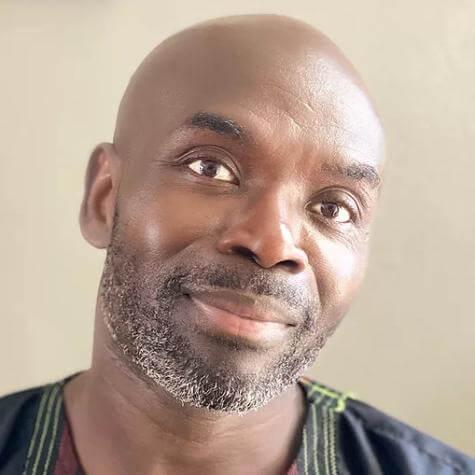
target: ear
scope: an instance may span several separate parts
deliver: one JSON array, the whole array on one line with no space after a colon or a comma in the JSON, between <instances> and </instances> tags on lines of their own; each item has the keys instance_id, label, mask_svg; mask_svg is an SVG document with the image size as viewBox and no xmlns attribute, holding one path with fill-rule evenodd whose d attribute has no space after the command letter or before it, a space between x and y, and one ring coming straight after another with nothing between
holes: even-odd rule
<instances>
[{"instance_id":1,"label":"ear","mask_svg":"<svg viewBox=\"0 0 475 475\"><path fill-rule=\"evenodd\" d=\"M106 248L109 244L111 237L118 185L120 176L120 159L115 150L112 144L104 143L97 146L92 153L90 157L86 173L84 195L80 211L80 226L82 234L89 243L98 248Z\"/></svg>"}]
</instances>

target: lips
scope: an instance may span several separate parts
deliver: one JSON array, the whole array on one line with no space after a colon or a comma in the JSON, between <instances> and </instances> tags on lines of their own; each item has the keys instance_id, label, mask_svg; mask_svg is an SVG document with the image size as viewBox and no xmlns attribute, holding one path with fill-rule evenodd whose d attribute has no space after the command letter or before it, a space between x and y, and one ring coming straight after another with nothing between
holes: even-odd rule
<instances>
[{"instance_id":1,"label":"lips","mask_svg":"<svg viewBox=\"0 0 475 475\"><path fill-rule=\"evenodd\" d=\"M289 311L268 297L255 297L241 293L222 289L217 290L194 292L190 292L189 296L194 300L225 311L242 318L252 320L258 322L271 322L280 324L293 326L297 324L297 321Z\"/></svg>"},{"instance_id":2,"label":"lips","mask_svg":"<svg viewBox=\"0 0 475 475\"><path fill-rule=\"evenodd\" d=\"M187 294L193 306L191 315L195 323L204 333L232 337L252 342L254 345L267 347L282 344L288 337L288 331L297 324L289 312L271 299L257 297L226 290L191 292Z\"/></svg>"}]
</instances>

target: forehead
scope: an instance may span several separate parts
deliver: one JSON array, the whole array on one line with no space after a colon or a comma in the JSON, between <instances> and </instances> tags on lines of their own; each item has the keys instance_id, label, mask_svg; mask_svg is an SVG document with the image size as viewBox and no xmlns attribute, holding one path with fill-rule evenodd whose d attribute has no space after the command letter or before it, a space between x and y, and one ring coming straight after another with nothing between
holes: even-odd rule
<instances>
[{"instance_id":1,"label":"forehead","mask_svg":"<svg viewBox=\"0 0 475 475\"><path fill-rule=\"evenodd\" d=\"M253 132L232 118L221 115L213 112L199 111L188 118L177 131L177 134L184 133L186 136L187 131L193 131L210 132L216 135L221 136L241 146L248 146L260 140L254 138ZM372 160L358 160L345 158L340 155L340 161L323 156L324 160L320 160L320 170L327 173L332 173L341 177L345 177L351 180L364 182L372 188L377 188L380 184L381 180L377 165L370 164ZM292 169L299 163L287 157L286 161L290 163ZM315 154L318 154L319 150L314 150Z\"/></svg>"},{"instance_id":2,"label":"forehead","mask_svg":"<svg viewBox=\"0 0 475 475\"><path fill-rule=\"evenodd\" d=\"M156 65L152 64L139 74L126 101L122 123L126 122L128 141L137 142L135 149L141 149L148 155L174 134L193 122L192 118L202 111L213 113L238 124L255 146L317 149L329 155L340 155L351 161L359 161L379 165L383 157L383 134L377 115L360 82L346 66L320 53L300 49L291 59L256 55L250 58L222 56L218 58L197 54L180 62L173 54L162 57Z\"/></svg>"},{"instance_id":3,"label":"forehead","mask_svg":"<svg viewBox=\"0 0 475 475\"><path fill-rule=\"evenodd\" d=\"M363 92L353 84L326 84L324 89L316 90L309 90L298 84L260 83L242 85L234 90L201 96L198 100L183 103L180 111L175 110L170 114L166 130L168 136L177 132L196 131L210 131L241 144L261 149L265 148L272 153L280 150L286 153L318 153L328 156L340 156L350 162L360 162L378 166L383 158L383 135L380 123L371 105Z\"/></svg>"}]
</instances>

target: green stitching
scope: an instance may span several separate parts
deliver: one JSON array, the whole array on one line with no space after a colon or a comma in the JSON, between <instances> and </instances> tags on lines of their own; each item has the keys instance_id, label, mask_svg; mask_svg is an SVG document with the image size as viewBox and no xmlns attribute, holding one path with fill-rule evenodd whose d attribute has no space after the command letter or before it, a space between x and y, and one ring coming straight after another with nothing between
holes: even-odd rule
<instances>
[{"instance_id":1,"label":"green stitching","mask_svg":"<svg viewBox=\"0 0 475 475\"><path fill-rule=\"evenodd\" d=\"M327 399L322 406L323 425L324 443L324 470L326 475L330 474L329 465L329 434L328 436L329 428L328 420L327 405L331 403L331 399Z\"/></svg>"},{"instance_id":2,"label":"green stitching","mask_svg":"<svg viewBox=\"0 0 475 475\"><path fill-rule=\"evenodd\" d=\"M304 471L305 475L308 475L308 470L307 451L307 432L306 428L304 428L303 435L303 442L304 462Z\"/></svg>"},{"instance_id":3,"label":"green stitching","mask_svg":"<svg viewBox=\"0 0 475 475\"><path fill-rule=\"evenodd\" d=\"M327 398L323 394L319 394L314 400L320 415L320 417L323 422L322 405L321 403ZM322 465L322 454L318 453L318 440L317 442L317 463L321 463L319 464ZM317 465L319 472L321 468ZM324 441L324 436L323 438L323 443Z\"/></svg>"},{"instance_id":4,"label":"green stitching","mask_svg":"<svg viewBox=\"0 0 475 475\"><path fill-rule=\"evenodd\" d=\"M315 467L315 474L318 475L320 468L323 470L322 475L338 475L338 467L336 453L336 421L337 413L343 412L346 408L346 402L348 398L357 399L356 394L351 391L341 392L329 389L312 380L306 380L302 378L300 382L306 389L308 399L315 393L320 393L313 399L312 410L312 425L315 427L313 445L313 460ZM318 440L319 436L318 429L317 410L320 406L320 413L322 430L323 454L318 453ZM304 446L304 467L305 475L308 475L308 457L307 455L308 447L307 437L305 429L303 442ZM321 465L319 466L319 461L320 459Z\"/></svg>"},{"instance_id":5,"label":"green stitching","mask_svg":"<svg viewBox=\"0 0 475 475\"><path fill-rule=\"evenodd\" d=\"M334 409L331 407L328 408L329 414L329 427L330 447L330 451L329 455L330 459L330 470L333 475L337 474L336 460L335 437L335 416Z\"/></svg>"},{"instance_id":6,"label":"green stitching","mask_svg":"<svg viewBox=\"0 0 475 475\"><path fill-rule=\"evenodd\" d=\"M316 475L320 474L319 473L318 462L317 454L318 448L318 433L317 414L316 405L312 403L311 409L312 407L312 420L314 428L313 454L313 455L315 470Z\"/></svg>"},{"instance_id":7,"label":"green stitching","mask_svg":"<svg viewBox=\"0 0 475 475\"><path fill-rule=\"evenodd\" d=\"M345 410L346 406L346 401L348 398L357 399L357 394L351 391L346 391L348 392L341 393L339 398L338 399L337 404L334 410L336 412L342 412Z\"/></svg>"},{"instance_id":8,"label":"green stitching","mask_svg":"<svg viewBox=\"0 0 475 475\"><path fill-rule=\"evenodd\" d=\"M47 457L44 468L43 472L45 475L48 473L48 469L51 459L52 451L56 441L56 436L59 423L59 415L62 404L62 395L60 392L56 401L56 406L54 415L53 430L48 450Z\"/></svg>"},{"instance_id":9,"label":"green stitching","mask_svg":"<svg viewBox=\"0 0 475 475\"><path fill-rule=\"evenodd\" d=\"M319 392L334 399L340 398L339 397L341 393L338 393L322 387L315 383L314 385L314 389Z\"/></svg>"},{"instance_id":10,"label":"green stitching","mask_svg":"<svg viewBox=\"0 0 475 475\"><path fill-rule=\"evenodd\" d=\"M335 412L343 412L346 407L346 400L349 398L356 399L358 398L355 392L352 391L340 392L330 390L321 386L317 382L309 383L305 382L307 381L301 381L309 388L308 395L309 398L314 392L318 392L322 394L337 400L337 404L335 408Z\"/></svg>"},{"instance_id":11,"label":"green stitching","mask_svg":"<svg viewBox=\"0 0 475 475\"><path fill-rule=\"evenodd\" d=\"M54 402L59 389L58 385L55 385L51 392L51 396L49 401L45 420L39 446L37 451L36 458L32 471L32 475L36 474L36 473L41 456L41 454L46 435L48 431L48 426L49 426L52 408L53 402Z\"/></svg>"},{"instance_id":12,"label":"green stitching","mask_svg":"<svg viewBox=\"0 0 475 475\"><path fill-rule=\"evenodd\" d=\"M33 450L35 444L39 429L40 425L40 421L42 418L44 410L44 407L51 394L51 388L46 387L44 390L41 398L39 407L35 422L34 431L30 443L25 464L25 469L24 467L23 475L25 475L30 464L31 459Z\"/></svg>"}]
</instances>

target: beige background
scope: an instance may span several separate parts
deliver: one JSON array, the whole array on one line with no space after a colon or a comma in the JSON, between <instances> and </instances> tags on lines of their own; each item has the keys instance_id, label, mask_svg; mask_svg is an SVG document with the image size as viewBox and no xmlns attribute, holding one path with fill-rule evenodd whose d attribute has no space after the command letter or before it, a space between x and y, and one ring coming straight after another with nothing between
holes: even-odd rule
<instances>
[{"instance_id":1,"label":"beige background","mask_svg":"<svg viewBox=\"0 0 475 475\"><path fill-rule=\"evenodd\" d=\"M475 146L475 2L471 0L420 0L416 1L340 0L140 1L0 1L0 140L1 257L0 394L54 379L89 365L95 295L104 254L84 244L76 224L84 171L89 152L97 142L111 139L117 105L130 74L144 55L161 39L192 22L224 14L262 12L284 13L307 20L325 31L347 52L366 79L383 115L388 133L390 158L380 214L376 223L369 274L360 298L320 357L312 373L322 382L340 389L354 390L365 401L475 456L475 316L474 307L475 215L474 208Z\"/></svg>"}]
</instances>

